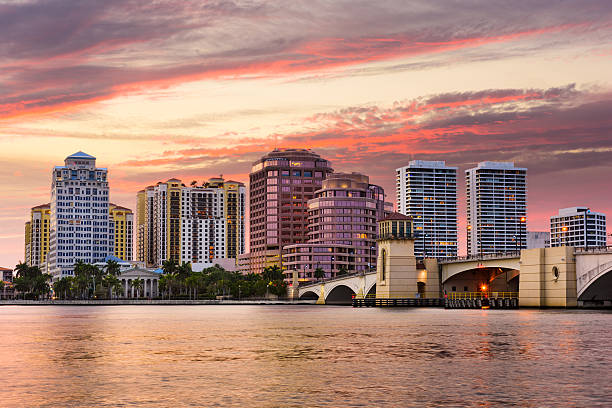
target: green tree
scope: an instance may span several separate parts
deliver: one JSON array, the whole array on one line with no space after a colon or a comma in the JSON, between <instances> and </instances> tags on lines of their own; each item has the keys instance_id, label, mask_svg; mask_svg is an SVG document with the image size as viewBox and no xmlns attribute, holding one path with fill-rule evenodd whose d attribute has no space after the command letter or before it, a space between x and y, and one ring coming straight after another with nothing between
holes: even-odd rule
<instances>
[{"instance_id":1,"label":"green tree","mask_svg":"<svg viewBox=\"0 0 612 408\"><path fill-rule=\"evenodd\" d=\"M316 268L314 272L314 276L317 280L318 281L324 278L325 276L325 272L322 268L318 267L319 268Z\"/></svg>"},{"instance_id":2,"label":"green tree","mask_svg":"<svg viewBox=\"0 0 612 408\"><path fill-rule=\"evenodd\" d=\"M132 286L136 293L136 298L139 298L140 296L140 292L142 291L143 287L144 281L138 277L137 279L132 280Z\"/></svg>"},{"instance_id":3,"label":"green tree","mask_svg":"<svg viewBox=\"0 0 612 408\"><path fill-rule=\"evenodd\" d=\"M283 280L284 277L280 268L278 265L274 265L264 268L262 275L263 279L267 281Z\"/></svg>"},{"instance_id":4,"label":"green tree","mask_svg":"<svg viewBox=\"0 0 612 408\"><path fill-rule=\"evenodd\" d=\"M119 276L120 274L120 266L118 262L114 260L110 259L109 259L106 264L105 268L105 272L113 276Z\"/></svg>"},{"instance_id":5,"label":"green tree","mask_svg":"<svg viewBox=\"0 0 612 408\"><path fill-rule=\"evenodd\" d=\"M55 294L58 298L66 300L68 296L72 297L71 288L72 290L72 277L63 277L54 283L53 284L53 289Z\"/></svg>"},{"instance_id":6,"label":"green tree","mask_svg":"<svg viewBox=\"0 0 612 408\"><path fill-rule=\"evenodd\" d=\"M119 293L120 295L122 289L123 289L121 282L116 276L109 273L109 274L105 275L103 279L103 284L106 288L108 291L108 298L112 300L113 294L117 293L116 287L120 287Z\"/></svg>"},{"instance_id":7,"label":"green tree","mask_svg":"<svg viewBox=\"0 0 612 408\"><path fill-rule=\"evenodd\" d=\"M172 259L171 259L164 261L162 265L162 269L164 274L172 274L176 272L177 272L177 268L178 266L176 261Z\"/></svg>"},{"instance_id":8,"label":"green tree","mask_svg":"<svg viewBox=\"0 0 612 408\"><path fill-rule=\"evenodd\" d=\"M337 273L338 276L345 275L349 274L347 269L343 264L339 269Z\"/></svg>"}]
</instances>

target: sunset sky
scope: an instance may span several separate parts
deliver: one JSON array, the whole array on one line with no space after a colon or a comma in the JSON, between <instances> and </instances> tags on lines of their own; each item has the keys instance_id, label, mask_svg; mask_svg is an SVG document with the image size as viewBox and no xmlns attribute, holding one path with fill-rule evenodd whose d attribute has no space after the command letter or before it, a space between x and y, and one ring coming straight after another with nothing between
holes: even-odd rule
<instances>
[{"instance_id":1,"label":"sunset sky","mask_svg":"<svg viewBox=\"0 0 612 408\"><path fill-rule=\"evenodd\" d=\"M380 0L316 1L164 1L66 0L56 1L0 0L0 266L12 267L23 258L23 231L30 207L50 201L51 166L62 164L65 157L80 150L97 157L99 166L108 167L112 201L134 209L136 191L152 183L174 177L201 181L217 175L246 182L252 161L276 147L310 148L331 161L335 171L358 171L371 176L371 182L384 186L390 201L395 202L395 170L412 159L441 160L459 167L460 231L465 228L464 170L482 160L511 161L528 169L528 230L549 230L549 217L562 207L584 205L612 216L612 4L609 0L483 1ZM461 233L460 252L465 252L465 242Z\"/></svg>"}]
</instances>

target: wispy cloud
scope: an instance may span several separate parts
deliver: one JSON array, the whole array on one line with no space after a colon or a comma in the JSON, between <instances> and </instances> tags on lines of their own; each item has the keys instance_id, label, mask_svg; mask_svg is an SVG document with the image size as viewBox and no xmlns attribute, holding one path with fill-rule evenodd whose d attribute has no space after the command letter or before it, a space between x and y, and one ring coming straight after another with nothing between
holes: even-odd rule
<instances>
[{"instance_id":1,"label":"wispy cloud","mask_svg":"<svg viewBox=\"0 0 612 408\"><path fill-rule=\"evenodd\" d=\"M374 62L449 52L455 50L516 41L528 38L537 42L539 38L576 38L585 33L598 32L601 41L610 38L611 30L604 25L612 12L605 2L592 2L590 7L567 1L559 2L554 9L535 2L517 3L500 18L497 2L465 3L449 12L449 5L432 5L428 2L382 2L378 5L363 1L331 2L323 1L282 3L270 2L192 2L80 1L36 1L0 6L0 92L0 118L6 119L78 108L79 106L149 89L162 88L194 80L247 78L291 75L348 68ZM547 19L533 18L539 9L546 10Z\"/></svg>"}]
</instances>

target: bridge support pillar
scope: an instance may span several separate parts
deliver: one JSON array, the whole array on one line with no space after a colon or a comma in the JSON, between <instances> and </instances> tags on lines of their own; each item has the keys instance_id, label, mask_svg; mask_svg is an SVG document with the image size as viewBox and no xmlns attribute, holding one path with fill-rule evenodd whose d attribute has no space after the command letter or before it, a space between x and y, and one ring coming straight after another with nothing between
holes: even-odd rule
<instances>
[{"instance_id":1,"label":"bridge support pillar","mask_svg":"<svg viewBox=\"0 0 612 408\"><path fill-rule=\"evenodd\" d=\"M521 251L521 261L519 283L519 305L525 307L577 307L576 274L576 262L574 256L574 247L539 248Z\"/></svg>"},{"instance_id":2,"label":"bridge support pillar","mask_svg":"<svg viewBox=\"0 0 612 408\"><path fill-rule=\"evenodd\" d=\"M424 261L425 269L422 274L422 276L419 276L419 281L425 283L425 287L424 298L441 298L440 272L438 263L436 259L426 258Z\"/></svg>"},{"instance_id":3,"label":"bridge support pillar","mask_svg":"<svg viewBox=\"0 0 612 408\"><path fill-rule=\"evenodd\" d=\"M320 288L320 292L319 297L316 303L316 304L320 304L324 305L325 303L325 288L324 290L325 285L321 283Z\"/></svg>"}]
</instances>

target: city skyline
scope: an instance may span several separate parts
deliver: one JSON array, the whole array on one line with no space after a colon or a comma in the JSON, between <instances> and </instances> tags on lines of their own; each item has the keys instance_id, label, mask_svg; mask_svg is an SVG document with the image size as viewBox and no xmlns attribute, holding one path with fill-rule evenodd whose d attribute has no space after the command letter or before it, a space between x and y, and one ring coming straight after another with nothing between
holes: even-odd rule
<instances>
[{"instance_id":1,"label":"city skyline","mask_svg":"<svg viewBox=\"0 0 612 408\"><path fill-rule=\"evenodd\" d=\"M11 267L23 257L23 225L31 207L50 201L48 171L68 154L80 150L94 154L110 171L111 201L135 210L135 192L156 181L171 178L202 181L221 174L226 178L245 182L252 163L275 147L309 147L330 161L336 171L363 173L386 190L389 201L394 191L394 170L413 160L442 160L462 172L482 161L509 161L529 169L528 230L549 230L549 217L561 208L584 205L603 213L612 214L609 185L612 120L608 114L612 96L611 9L603 2L591 2L590 7L571 1L558 2L554 9L544 3L518 2L508 9L501 3L467 4L460 8L425 2L350 2L294 2L283 7L273 2L194 4L162 2L156 6L133 4L37 1L0 7L0 34L9 39L0 50L0 80L5 91L0 99L0 193L0 265ZM465 185L458 177L459 253L465 253ZM45 16L53 16L55 24L46 23ZM15 25L26 18L31 24Z\"/></svg>"},{"instance_id":2,"label":"city skyline","mask_svg":"<svg viewBox=\"0 0 612 408\"><path fill-rule=\"evenodd\" d=\"M459 187L457 196L465 200L463 203L459 198L457 207L466 209L463 214L459 210L457 217L458 221L457 224L460 225L464 224L467 232L468 223L467 198L466 192L467 186L463 185L463 193ZM132 242L138 243L138 235L139 233L137 224L133 221L129 221L133 227L133 232L128 245L133 248L131 259L143 261L145 260L138 257L136 246ZM466 233L461 231L458 227L457 234L459 238L459 250L458 255L469 255L469 251ZM287 152L290 154L296 154L295 150L290 148L283 148L281 149L276 149L263 156L252 164L256 165L272 155L276 154L282 156ZM167 182L158 181L156 186L163 185L174 182L181 188L189 190L189 186L178 179L174 178L170 178ZM490 166L492 165L500 167L508 166L512 167L512 163L508 162L479 162L477 169L481 166ZM424 164L431 166L435 165L438 163L444 164L444 161L433 161L425 162L417 160L410 162L410 166L420 166ZM206 181L201 181L202 187L196 187L199 188L206 188L210 185L220 181L222 182L223 178L217 178L213 177ZM146 191L155 187L151 185L142 190L137 191L136 195L137 199L134 208L139 209L140 207L140 195ZM26 234L25 238L26 256L28 252L28 244L27 239L31 222L26 217L24 222ZM134 215L132 209L124 207L120 205L109 203L111 207L116 208L121 211L125 210L129 211L130 216ZM250 221L250 215L249 211L245 211L246 217L244 225L245 231L249 229ZM245 234L245 240L247 244L244 249L244 253L247 254L250 252L250 244L248 238L248 234ZM523 234L536 232L540 230L522 226L527 229L521 231ZM45 206L49 207L49 204L34 206L28 209L29 213ZM241 181L229 181L230 184L245 185L248 187L249 182L242 183ZM394 210L401 212L401 208L397 199L394 203ZM550 223L549 223L547 228L543 228L542 232L547 232L552 231ZM320 157L313 151L314 155L313 157L319 157L319 160L326 161L325 157ZM332 172L338 175L347 174L341 170ZM552 213L548 217L547 222L557 215ZM250 198L245 204L246 209L248 209L250 205ZM461 178L456 178L455 183L459 186ZM77 152L76 155L81 155L91 157L82 152ZM385 200L389 197L390 193L384 192ZM396 174L395 181L396 187L398 187L397 182L399 176ZM197 184L193 180L190 184L192 188ZM400 197L399 190L396 189L396 198ZM606 241L607 231L604 231L604 242ZM465 173L467 174L469 170L476 170L476 168L472 169L466 169ZM398 172L407 168L408 167L401 169L396 169L396 173ZM526 245L526 241L520 244L519 246ZM510 244L512 250L516 244ZM307 151L297 152L297 153L302 154ZM22 260L27 261L27 256ZM559 212L565 210L560 208ZM527 211L527 218L529 218L529 214ZM103 170L108 171L105 167ZM116 250L115 248L115 255L117 255ZM110 188L109 195L112 190ZM526 218L524 222L528 222ZM23 245L22 247L22 255L23 253ZM527 203L530 201L527 198ZM69 156L68 159L73 156ZM359 174L354 172L353 174Z\"/></svg>"}]
</instances>

